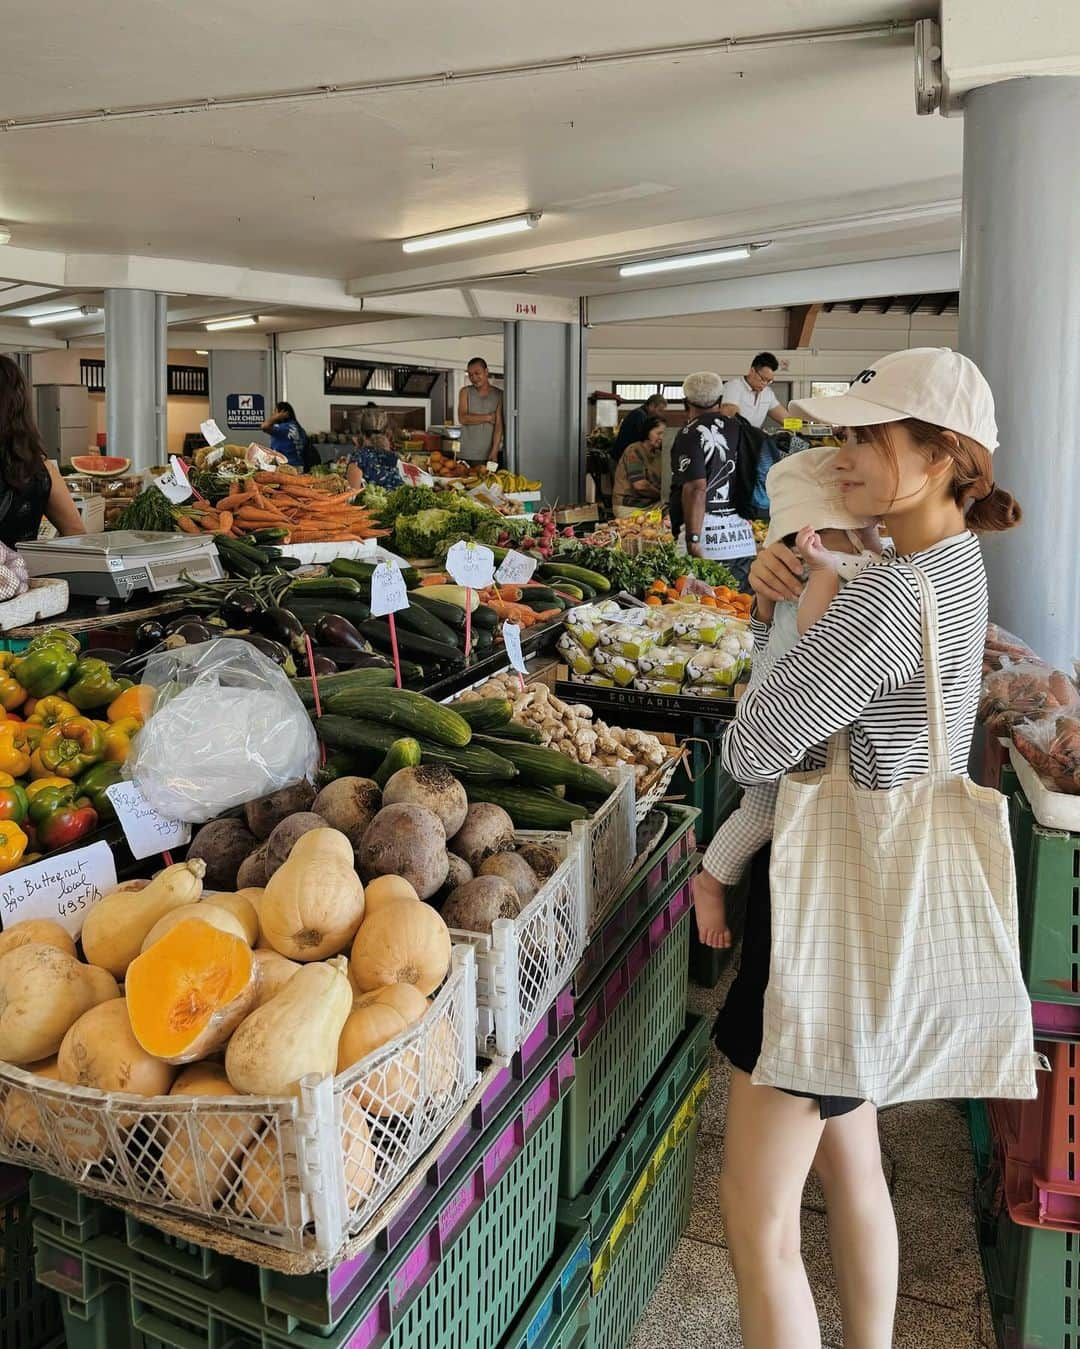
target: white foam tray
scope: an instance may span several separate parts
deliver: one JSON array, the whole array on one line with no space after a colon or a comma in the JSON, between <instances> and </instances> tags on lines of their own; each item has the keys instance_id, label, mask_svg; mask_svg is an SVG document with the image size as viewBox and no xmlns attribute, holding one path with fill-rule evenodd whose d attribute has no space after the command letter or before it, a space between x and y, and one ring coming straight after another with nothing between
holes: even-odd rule
<instances>
[{"instance_id":1,"label":"white foam tray","mask_svg":"<svg viewBox=\"0 0 1080 1349\"><path fill-rule=\"evenodd\" d=\"M22 595L7 601L0 602L0 631L26 626L62 613L67 609L69 602L69 587L67 581L60 578L38 578L30 580L30 589Z\"/></svg>"},{"instance_id":2,"label":"white foam tray","mask_svg":"<svg viewBox=\"0 0 1080 1349\"><path fill-rule=\"evenodd\" d=\"M1011 763L1037 822L1046 828L1080 833L1080 796L1063 793L1046 784L1038 772L1019 752L1014 746L1010 746L1009 754Z\"/></svg>"}]
</instances>

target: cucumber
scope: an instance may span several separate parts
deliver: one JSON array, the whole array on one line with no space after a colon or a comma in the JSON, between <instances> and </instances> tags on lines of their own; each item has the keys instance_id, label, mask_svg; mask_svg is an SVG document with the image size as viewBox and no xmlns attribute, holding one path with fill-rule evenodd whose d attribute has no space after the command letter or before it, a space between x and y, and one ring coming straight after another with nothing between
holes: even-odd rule
<instances>
[{"instance_id":1,"label":"cucumber","mask_svg":"<svg viewBox=\"0 0 1080 1349\"><path fill-rule=\"evenodd\" d=\"M587 819L590 813L584 808L537 791L533 788L482 781L468 777L465 785L471 803L486 802L501 806L510 816L516 828L558 831L567 831L574 821Z\"/></svg>"},{"instance_id":2,"label":"cucumber","mask_svg":"<svg viewBox=\"0 0 1080 1349\"><path fill-rule=\"evenodd\" d=\"M324 702L332 695L348 691L358 691L378 687L392 687L396 681L392 666L361 668L318 677L317 681L320 700ZM316 705L310 678L297 678L290 681L305 707L312 708Z\"/></svg>"},{"instance_id":3,"label":"cucumber","mask_svg":"<svg viewBox=\"0 0 1080 1349\"><path fill-rule=\"evenodd\" d=\"M394 728L375 722L334 714L329 714L315 720L316 731L325 744L332 748L356 754L374 751L386 754L397 739L402 738ZM444 764L451 772L479 781L509 781L516 777L516 769L507 759L481 746L449 747L421 740L422 761Z\"/></svg>"},{"instance_id":4,"label":"cucumber","mask_svg":"<svg viewBox=\"0 0 1080 1349\"><path fill-rule=\"evenodd\" d=\"M426 595L423 589L415 589L410 592L409 598L411 608L420 607L433 615L448 627L457 632L463 631L465 626L465 613L461 607Z\"/></svg>"},{"instance_id":5,"label":"cucumber","mask_svg":"<svg viewBox=\"0 0 1080 1349\"><path fill-rule=\"evenodd\" d=\"M512 720L509 724L489 729L485 734L496 740L503 740L514 741L528 744L539 745L543 743L541 734L537 729Z\"/></svg>"},{"instance_id":6,"label":"cucumber","mask_svg":"<svg viewBox=\"0 0 1080 1349\"><path fill-rule=\"evenodd\" d=\"M498 626L500 619L495 610L484 604L478 604L472 614L472 625L474 629L478 628L489 631L494 631Z\"/></svg>"},{"instance_id":7,"label":"cucumber","mask_svg":"<svg viewBox=\"0 0 1080 1349\"><path fill-rule=\"evenodd\" d=\"M455 666L463 666L465 658L461 650L455 645L438 642L406 629L397 629L397 641L400 654L415 657L423 663L436 661ZM384 619L372 619L355 624L362 635L381 651L391 653L392 647L389 628Z\"/></svg>"},{"instance_id":8,"label":"cucumber","mask_svg":"<svg viewBox=\"0 0 1080 1349\"><path fill-rule=\"evenodd\" d=\"M327 757L326 761L318 771L317 784L320 789L338 778L352 776L367 776L373 762L377 762L377 756L368 751L360 753L337 751Z\"/></svg>"},{"instance_id":9,"label":"cucumber","mask_svg":"<svg viewBox=\"0 0 1080 1349\"><path fill-rule=\"evenodd\" d=\"M328 577L297 578L291 582L288 592L289 596L302 599L310 597L348 599L364 598L362 589L358 582L350 578L327 576Z\"/></svg>"},{"instance_id":10,"label":"cucumber","mask_svg":"<svg viewBox=\"0 0 1080 1349\"><path fill-rule=\"evenodd\" d=\"M513 763L523 781L542 787L571 787L576 791L605 799L613 791L613 784L596 771L569 758L556 750L530 744L509 742L478 734L477 743L492 749Z\"/></svg>"},{"instance_id":11,"label":"cucumber","mask_svg":"<svg viewBox=\"0 0 1080 1349\"><path fill-rule=\"evenodd\" d=\"M610 580L598 573L569 563L548 562L539 567L539 575L546 580L557 580L562 579L577 583L583 583L602 593L608 593L611 588Z\"/></svg>"},{"instance_id":12,"label":"cucumber","mask_svg":"<svg viewBox=\"0 0 1080 1349\"><path fill-rule=\"evenodd\" d=\"M413 691L385 687L366 686L329 694L324 704L332 714L357 716L388 725L433 742L456 747L466 747L472 738L471 726L454 709Z\"/></svg>"},{"instance_id":13,"label":"cucumber","mask_svg":"<svg viewBox=\"0 0 1080 1349\"><path fill-rule=\"evenodd\" d=\"M396 626L399 630L403 628L447 645L455 647L458 643L459 633L423 607L419 606L411 606L395 613Z\"/></svg>"},{"instance_id":14,"label":"cucumber","mask_svg":"<svg viewBox=\"0 0 1080 1349\"><path fill-rule=\"evenodd\" d=\"M400 769L418 766L421 762L422 757L421 744L413 737L403 737L394 742L379 767L373 774L373 779L380 787L384 787L391 776Z\"/></svg>"},{"instance_id":15,"label":"cucumber","mask_svg":"<svg viewBox=\"0 0 1080 1349\"><path fill-rule=\"evenodd\" d=\"M512 719L512 703L506 698L486 698L466 701L458 701L451 705L468 723L475 733L486 732L493 728L506 726Z\"/></svg>"}]
</instances>

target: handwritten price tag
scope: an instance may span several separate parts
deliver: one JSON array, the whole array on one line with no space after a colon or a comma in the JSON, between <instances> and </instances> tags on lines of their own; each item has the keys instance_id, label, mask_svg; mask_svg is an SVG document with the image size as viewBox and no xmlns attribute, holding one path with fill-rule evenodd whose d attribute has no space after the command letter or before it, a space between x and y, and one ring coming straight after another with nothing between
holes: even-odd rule
<instances>
[{"instance_id":1,"label":"handwritten price tag","mask_svg":"<svg viewBox=\"0 0 1080 1349\"><path fill-rule=\"evenodd\" d=\"M521 627L511 622L504 622L502 629L503 638L510 666L521 675L525 674L527 670L522 650Z\"/></svg>"},{"instance_id":2,"label":"handwritten price tag","mask_svg":"<svg viewBox=\"0 0 1080 1349\"><path fill-rule=\"evenodd\" d=\"M100 842L19 869L0 878L0 914L4 931L24 920L47 918L57 921L75 938L79 937L87 910L118 885L112 851L107 843Z\"/></svg>"},{"instance_id":3,"label":"handwritten price tag","mask_svg":"<svg viewBox=\"0 0 1080 1349\"><path fill-rule=\"evenodd\" d=\"M171 456L169 471L155 479L155 484L171 503L179 504L189 499L192 495L192 489L185 470L182 464L176 456Z\"/></svg>"},{"instance_id":4,"label":"handwritten price tag","mask_svg":"<svg viewBox=\"0 0 1080 1349\"><path fill-rule=\"evenodd\" d=\"M482 589L492 584L494 579L494 555L490 548L468 541L460 541L452 546L447 553L446 570L457 584L474 589Z\"/></svg>"},{"instance_id":5,"label":"handwritten price tag","mask_svg":"<svg viewBox=\"0 0 1080 1349\"><path fill-rule=\"evenodd\" d=\"M370 607L372 616L377 617L393 613L409 607L408 593L400 570L395 563L388 562L380 562L376 566L371 578L371 596Z\"/></svg>"},{"instance_id":6,"label":"handwritten price tag","mask_svg":"<svg viewBox=\"0 0 1080 1349\"><path fill-rule=\"evenodd\" d=\"M510 550L496 571L495 578L500 584L517 585L527 584L532 578L537 568L539 559L514 550Z\"/></svg>"},{"instance_id":7,"label":"handwritten price tag","mask_svg":"<svg viewBox=\"0 0 1080 1349\"><path fill-rule=\"evenodd\" d=\"M225 442L227 438L213 419L208 419L200 424L200 430L208 445L212 447Z\"/></svg>"},{"instance_id":8,"label":"handwritten price tag","mask_svg":"<svg viewBox=\"0 0 1080 1349\"><path fill-rule=\"evenodd\" d=\"M167 819L153 809L133 782L120 782L106 788L106 794L112 802L133 857L139 859L160 854L188 842L192 834L189 823Z\"/></svg>"}]
</instances>

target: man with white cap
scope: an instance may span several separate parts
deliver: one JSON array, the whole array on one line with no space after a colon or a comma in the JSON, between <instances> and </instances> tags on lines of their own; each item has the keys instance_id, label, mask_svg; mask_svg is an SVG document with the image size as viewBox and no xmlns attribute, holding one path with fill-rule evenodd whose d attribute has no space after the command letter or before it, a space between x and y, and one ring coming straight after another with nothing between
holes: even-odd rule
<instances>
[{"instance_id":1,"label":"man with white cap","mask_svg":"<svg viewBox=\"0 0 1080 1349\"><path fill-rule=\"evenodd\" d=\"M670 508L673 533L684 542L690 556L724 562L742 584L757 549L748 517L755 476L754 456L747 431L735 416L727 416L719 404L724 382L715 372L697 372L686 377L682 388L691 418L676 436L671 449L672 474Z\"/></svg>"}]
</instances>

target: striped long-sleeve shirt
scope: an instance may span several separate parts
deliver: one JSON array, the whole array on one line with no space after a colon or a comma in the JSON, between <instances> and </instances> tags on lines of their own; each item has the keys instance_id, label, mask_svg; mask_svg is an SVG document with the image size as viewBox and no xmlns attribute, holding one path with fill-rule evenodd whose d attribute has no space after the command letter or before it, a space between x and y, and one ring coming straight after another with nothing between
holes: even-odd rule
<instances>
[{"instance_id":1,"label":"striped long-sleeve shirt","mask_svg":"<svg viewBox=\"0 0 1080 1349\"><path fill-rule=\"evenodd\" d=\"M936 593L939 612L939 658L952 771L965 772L978 702L988 609L986 578L978 540L968 531L920 552L866 569L843 589L826 612L759 686L745 696L723 742L723 763L733 778L744 784L772 782L799 765L823 765L825 741L844 726L850 729L852 778L861 786L887 790L928 771L928 738L921 608L915 579L905 561L924 571Z\"/></svg>"}]
</instances>

